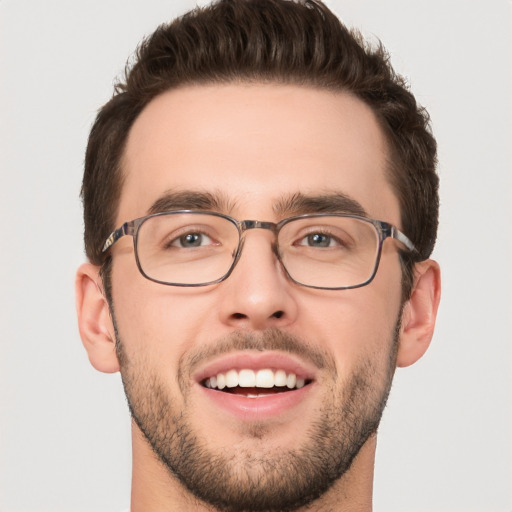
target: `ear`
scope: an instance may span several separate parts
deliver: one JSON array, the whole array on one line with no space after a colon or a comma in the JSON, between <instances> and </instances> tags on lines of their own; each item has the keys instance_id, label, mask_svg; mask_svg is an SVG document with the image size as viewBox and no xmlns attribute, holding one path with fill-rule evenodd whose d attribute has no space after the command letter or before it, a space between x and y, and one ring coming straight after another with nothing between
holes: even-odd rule
<instances>
[{"instance_id":1,"label":"ear","mask_svg":"<svg viewBox=\"0 0 512 512\"><path fill-rule=\"evenodd\" d=\"M416 265L414 272L414 281L411 296L404 306L402 317L401 333L397 359L397 366L404 367L411 365L423 356L430 344L433 334L441 292L440 273L439 265L434 260L426 260Z\"/></svg>"},{"instance_id":2,"label":"ear","mask_svg":"<svg viewBox=\"0 0 512 512\"><path fill-rule=\"evenodd\" d=\"M81 338L91 363L97 370L108 373L118 372L120 367L115 348L115 339L114 328L108 304L104 294L101 278L99 274L99 267L86 262L80 266L77 272L75 283L76 306L79 330Z\"/></svg>"}]
</instances>

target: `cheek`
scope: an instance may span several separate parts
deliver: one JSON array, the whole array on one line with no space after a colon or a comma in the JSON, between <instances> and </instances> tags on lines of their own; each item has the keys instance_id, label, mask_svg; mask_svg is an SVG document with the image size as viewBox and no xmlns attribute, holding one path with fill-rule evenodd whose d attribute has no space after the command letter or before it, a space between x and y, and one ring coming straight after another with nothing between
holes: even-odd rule
<instances>
[{"instance_id":1,"label":"cheek","mask_svg":"<svg viewBox=\"0 0 512 512\"><path fill-rule=\"evenodd\" d=\"M142 358L155 369L162 367L163 371L177 370L179 358L194 345L194 340L201 339L211 322L207 316L212 314L211 301L208 300L208 293L200 289L169 287L145 279L135 267L136 274L130 269L122 270L120 266L113 269L113 300L118 332L129 357L140 359Z\"/></svg>"},{"instance_id":2,"label":"cheek","mask_svg":"<svg viewBox=\"0 0 512 512\"><path fill-rule=\"evenodd\" d=\"M359 364L365 361L375 361L376 365L386 366L395 335L396 324L400 315L401 293L400 279L388 279L383 271L370 285L360 288L335 292L331 295L313 296L303 302L301 308L303 312L301 323L302 330L298 334L306 338L312 343L325 343L327 349L333 354L339 372L347 374Z\"/></svg>"}]
</instances>

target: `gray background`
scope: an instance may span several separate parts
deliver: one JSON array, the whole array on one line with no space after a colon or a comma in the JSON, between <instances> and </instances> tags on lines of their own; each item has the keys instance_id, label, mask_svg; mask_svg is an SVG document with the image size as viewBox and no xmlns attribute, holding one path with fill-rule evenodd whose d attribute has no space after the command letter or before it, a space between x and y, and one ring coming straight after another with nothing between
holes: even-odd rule
<instances>
[{"instance_id":1,"label":"gray background","mask_svg":"<svg viewBox=\"0 0 512 512\"><path fill-rule=\"evenodd\" d=\"M0 0L0 512L118 512L129 505L130 447L129 418L118 375L100 375L89 365L76 328L73 285L75 268L83 261L81 206L78 198L86 138L97 108L110 97L113 80L143 34L196 4L192 1L60 0ZM444 289L437 330L430 350L418 364L398 372L379 438L375 485L376 512L508 512L512 511L511 380L511 197L511 75L511 1L501 0L334 0L329 3L348 25L359 27L369 37L379 36L392 54L396 69L409 77L417 99L429 109L439 143L442 205L439 239L435 255L443 267Z\"/></svg>"}]
</instances>

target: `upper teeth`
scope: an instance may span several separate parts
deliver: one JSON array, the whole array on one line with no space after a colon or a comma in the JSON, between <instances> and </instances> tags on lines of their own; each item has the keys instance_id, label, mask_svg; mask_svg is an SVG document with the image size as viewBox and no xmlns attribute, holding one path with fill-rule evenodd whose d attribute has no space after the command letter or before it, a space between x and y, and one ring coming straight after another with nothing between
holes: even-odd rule
<instances>
[{"instance_id":1,"label":"upper teeth","mask_svg":"<svg viewBox=\"0 0 512 512\"><path fill-rule=\"evenodd\" d=\"M236 370L232 369L224 373L220 373L204 380L205 387L222 390L226 387L231 388L238 386L241 387L257 387L261 388L286 387L290 389L297 388L302 388L305 384L305 379L300 377L298 378L295 373L287 373L283 370L274 371L270 369L261 369L257 371L246 369Z\"/></svg>"}]
</instances>

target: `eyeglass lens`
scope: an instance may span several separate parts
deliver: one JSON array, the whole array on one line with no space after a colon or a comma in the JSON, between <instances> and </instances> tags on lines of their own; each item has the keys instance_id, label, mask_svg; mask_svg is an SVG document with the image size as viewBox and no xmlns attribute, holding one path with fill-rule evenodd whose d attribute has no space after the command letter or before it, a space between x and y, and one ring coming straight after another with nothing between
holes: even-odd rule
<instances>
[{"instance_id":1,"label":"eyeglass lens","mask_svg":"<svg viewBox=\"0 0 512 512\"><path fill-rule=\"evenodd\" d=\"M192 285L206 284L219 280L229 272L236 256L240 240L239 231L235 223L225 217L198 213L171 213L149 217L139 226L136 244L137 255L140 268L148 278L169 284ZM280 227L277 243L280 259L291 278L303 285L326 288L354 287L365 283L373 274L377 259L379 243L379 235L373 224L360 219L338 216L327 215L292 219Z\"/></svg>"}]
</instances>

